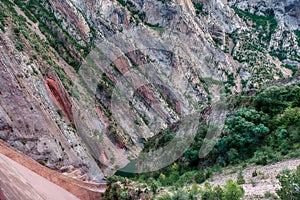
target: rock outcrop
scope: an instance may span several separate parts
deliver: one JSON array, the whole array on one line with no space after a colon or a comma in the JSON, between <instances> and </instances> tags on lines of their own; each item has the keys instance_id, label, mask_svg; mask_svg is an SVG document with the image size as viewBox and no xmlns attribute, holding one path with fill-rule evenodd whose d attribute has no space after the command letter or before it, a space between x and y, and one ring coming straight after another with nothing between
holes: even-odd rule
<instances>
[{"instance_id":1,"label":"rock outcrop","mask_svg":"<svg viewBox=\"0 0 300 200\"><path fill-rule=\"evenodd\" d=\"M293 76L299 68L300 62L299 1L269 1L183 0L165 1L149 0L145 1L137 0L83 0L55 0L41 2L31 1L0 2L0 137L14 147L47 167L56 170L72 165L82 175L87 173L80 179L104 181L104 175L110 175L136 157L143 147L142 141L147 139L170 127L189 114L209 108L211 104L226 96L230 96L243 92L259 90L262 86L273 81ZM125 102L120 100L122 95L128 97Z\"/></svg>"},{"instance_id":2,"label":"rock outcrop","mask_svg":"<svg viewBox=\"0 0 300 200\"><path fill-rule=\"evenodd\" d=\"M72 112L72 105L70 100L62 85L61 85L57 79L58 78L46 77L46 87L51 97L59 109L62 110L62 111L70 121L72 123L74 123L74 120Z\"/></svg>"}]
</instances>

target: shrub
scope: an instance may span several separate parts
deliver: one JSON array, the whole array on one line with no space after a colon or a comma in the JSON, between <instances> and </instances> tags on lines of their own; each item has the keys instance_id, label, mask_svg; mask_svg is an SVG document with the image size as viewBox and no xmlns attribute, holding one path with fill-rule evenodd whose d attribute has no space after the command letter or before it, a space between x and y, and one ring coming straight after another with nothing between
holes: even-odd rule
<instances>
[{"instance_id":1,"label":"shrub","mask_svg":"<svg viewBox=\"0 0 300 200\"><path fill-rule=\"evenodd\" d=\"M254 156L253 159L256 165L267 165L268 161L267 163L267 156L263 153L265 152L257 151L256 151Z\"/></svg>"},{"instance_id":2,"label":"shrub","mask_svg":"<svg viewBox=\"0 0 300 200\"><path fill-rule=\"evenodd\" d=\"M199 14L203 12L203 6L205 6L201 3L195 3L193 2L195 10L196 10L196 14Z\"/></svg>"},{"instance_id":3,"label":"shrub","mask_svg":"<svg viewBox=\"0 0 300 200\"><path fill-rule=\"evenodd\" d=\"M274 194L269 191L268 191L264 193L264 197L270 199L278 199L278 197Z\"/></svg>"},{"instance_id":4,"label":"shrub","mask_svg":"<svg viewBox=\"0 0 300 200\"><path fill-rule=\"evenodd\" d=\"M193 163L197 162L199 158L199 150L194 150L190 149L185 152L185 157L188 162Z\"/></svg>"},{"instance_id":5,"label":"shrub","mask_svg":"<svg viewBox=\"0 0 300 200\"><path fill-rule=\"evenodd\" d=\"M245 184L245 179L244 179L242 171L241 170L238 174L237 179L237 184L241 185L244 184Z\"/></svg>"},{"instance_id":6,"label":"shrub","mask_svg":"<svg viewBox=\"0 0 300 200\"><path fill-rule=\"evenodd\" d=\"M113 175L115 176L108 177L106 181L107 186L110 186L114 183L118 181L120 181L122 183L126 182L124 181L126 180L122 177L118 176Z\"/></svg>"},{"instance_id":7,"label":"shrub","mask_svg":"<svg viewBox=\"0 0 300 200\"><path fill-rule=\"evenodd\" d=\"M57 112L61 118L63 115L63 113L61 109L58 109Z\"/></svg>"},{"instance_id":8,"label":"shrub","mask_svg":"<svg viewBox=\"0 0 300 200\"><path fill-rule=\"evenodd\" d=\"M214 200L222 200L223 190L219 185L215 187L214 190Z\"/></svg>"},{"instance_id":9,"label":"shrub","mask_svg":"<svg viewBox=\"0 0 300 200\"><path fill-rule=\"evenodd\" d=\"M293 73L293 75L297 72L298 68L298 66L285 64L282 66L284 67L291 70Z\"/></svg>"},{"instance_id":10,"label":"shrub","mask_svg":"<svg viewBox=\"0 0 300 200\"><path fill-rule=\"evenodd\" d=\"M24 44L22 42L18 41L15 43L15 48L19 51L23 51L24 49Z\"/></svg>"},{"instance_id":11,"label":"shrub","mask_svg":"<svg viewBox=\"0 0 300 200\"><path fill-rule=\"evenodd\" d=\"M213 188L212 188L209 183L205 184L205 189L202 194L201 197L202 200L222 200L223 190L220 186L217 186Z\"/></svg>"},{"instance_id":12,"label":"shrub","mask_svg":"<svg viewBox=\"0 0 300 200\"><path fill-rule=\"evenodd\" d=\"M295 173L292 173L292 171L288 169L283 170L281 173L277 175L277 179L279 180L281 187L280 189L276 191L276 192L281 199L284 200L299 200L300 198L300 166L299 164Z\"/></svg>"},{"instance_id":13,"label":"shrub","mask_svg":"<svg viewBox=\"0 0 300 200\"><path fill-rule=\"evenodd\" d=\"M167 193L166 193L162 195L157 198L159 200L172 200L171 196Z\"/></svg>"},{"instance_id":14,"label":"shrub","mask_svg":"<svg viewBox=\"0 0 300 200\"><path fill-rule=\"evenodd\" d=\"M228 179L225 186L223 194L223 199L226 200L237 200L242 199L240 198L244 195L244 191L243 188L239 186L239 185L232 180L230 179Z\"/></svg>"},{"instance_id":15,"label":"shrub","mask_svg":"<svg viewBox=\"0 0 300 200\"><path fill-rule=\"evenodd\" d=\"M186 192L182 190L178 190L178 192L177 190L172 198L172 200L189 200L189 198Z\"/></svg>"},{"instance_id":16,"label":"shrub","mask_svg":"<svg viewBox=\"0 0 300 200\"><path fill-rule=\"evenodd\" d=\"M296 34L298 43L298 46L300 46L300 31L299 30L295 30L294 33Z\"/></svg>"},{"instance_id":17,"label":"shrub","mask_svg":"<svg viewBox=\"0 0 300 200\"><path fill-rule=\"evenodd\" d=\"M205 175L202 170L198 170L200 171L197 171L194 177L195 182L199 184L203 183L206 179Z\"/></svg>"},{"instance_id":18,"label":"shrub","mask_svg":"<svg viewBox=\"0 0 300 200\"><path fill-rule=\"evenodd\" d=\"M256 170L252 172L252 177L256 177L258 175Z\"/></svg>"},{"instance_id":19,"label":"shrub","mask_svg":"<svg viewBox=\"0 0 300 200\"><path fill-rule=\"evenodd\" d=\"M199 184L193 183L191 189L189 191L189 198L192 199L197 199L201 193L201 190L199 186L197 185Z\"/></svg>"},{"instance_id":20,"label":"shrub","mask_svg":"<svg viewBox=\"0 0 300 200\"><path fill-rule=\"evenodd\" d=\"M154 180L150 185L150 187L153 193L155 194L156 193L158 188L159 188L159 182Z\"/></svg>"},{"instance_id":21,"label":"shrub","mask_svg":"<svg viewBox=\"0 0 300 200\"><path fill-rule=\"evenodd\" d=\"M171 0L157 0L163 3L167 3L172 1Z\"/></svg>"}]
</instances>

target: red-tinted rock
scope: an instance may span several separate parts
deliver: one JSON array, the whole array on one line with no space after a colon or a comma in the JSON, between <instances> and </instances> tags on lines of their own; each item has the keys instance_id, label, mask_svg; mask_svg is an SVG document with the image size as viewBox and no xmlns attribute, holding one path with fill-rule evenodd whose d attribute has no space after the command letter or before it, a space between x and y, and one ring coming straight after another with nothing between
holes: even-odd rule
<instances>
[{"instance_id":1,"label":"red-tinted rock","mask_svg":"<svg viewBox=\"0 0 300 200\"><path fill-rule=\"evenodd\" d=\"M51 76L53 77L47 77L46 80L46 87L49 93L56 105L66 116L70 121L72 123L74 123L74 120L72 110L72 104L66 92L59 81L58 80L55 76Z\"/></svg>"}]
</instances>

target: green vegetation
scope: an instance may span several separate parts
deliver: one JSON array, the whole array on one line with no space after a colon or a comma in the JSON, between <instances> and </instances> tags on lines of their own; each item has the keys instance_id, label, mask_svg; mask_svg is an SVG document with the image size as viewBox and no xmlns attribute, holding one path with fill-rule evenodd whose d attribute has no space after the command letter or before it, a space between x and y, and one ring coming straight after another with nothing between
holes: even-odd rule
<instances>
[{"instance_id":1,"label":"green vegetation","mask_svg":"<svg viewBox=\"0 0 300 200\"><path fill-rule=\"evenodd\" d=\"M200 126L192 144L182 157L170 166L155 172L140 174L130 179L137 183L142 184L148 184L147 180L152 179L155 183L154 190L157 186L181 188L194 184L199 184L212 177L213 172L218 171L224 167L231 165L246 163L254 163L260 165L265 165L271 162L275 162L287 158L300 156L300 134L300 84L292 86L274 86L264 90L247 100L247 107L238 109L227 119L224 129L215 147L209 155L204 159L198 158L199 150L207 133L207 127L203 122ZM151 138L144 142L144 151L147 152L165 145L174 138L171 130L166 130L159 136ZM227 192L222 191L222 199L239 199L243 192L241 191L233 193ZM204 199L209 199L210 195L216 195L214 189L210 189L202 194ZM239 172L237 182L239 184L244 184L245 182L242 172ZM228 183L228 188L238 189L233 183ZM252 177L258 176L258 172L253 172Z\"/></svg>"},{"instance_id":2,"label":"green vegetation","mask_svg":"<svg viewBox=\"0 0 300 200\"><path fill-rule=\"evenodd\" d=\"M300 189L299 191L300 185L300 166L299 164L295 173L288 169L283 170L279 175L278 173L277 179L279 180L281 187L280 189L276 191L277 195L283 200L293 200L300 199Z\"/></svg>"},{"instance_id":3,"label":"green vegetation","mask_svg":"<svg viewBox=\"0 0 300 200\"><path fill-rule=\"evenodd\" d=\"M298 85L294 87L290 86L284 87L281 87L275 86L267 88L267 89L257 95L254 99L254 105L257 110L268 114L272 116L278 114L282 113L289 105L293 106L297 106L299 105L300 89Z\"/></svg>"},{"instance_id":4,"label":"green vegetation","mask_svg":"<svg viewBox=\"0 0 300 200\"><path fill-rule=\"evenodd\" d=\"M281 61L282 61L287 58L287 52L285 51L272 51L274 52L270 52L270 55L274 57L276 57Z\"/></svg>"},{"instance_id":5,"label":"green vegetation","mask_svg":"<svg viewBox=\"0 0 300 200\"><path fill-rule=\"evenodd\" d=\"M101 77L101 79L97 85L97 93L98 93L103 97L99 100L103 105L107 104L105 102L110 100L112 96L113 92L114 85L113 83L105 73L103 73ZM104 100L103 98L104 96L105 98Z\"/></svg>"},{"instance_id":6,"label":"green vegetation","mask_svg":"<svg viewBox=\"0 0 300 200\"><path fill-rule=\"evenodd\" d=\"M171 0L157 0L163 3L167 3L173 1Z\"/></svg>"},{"instance_id":7,"label":"green vegetation","mask_svg":"<svg viewBox=\"0 0 300 200\"><path fill-rule=\"evenodd\" d=\"M225 129L219 141L215 150L212 155L212 158L216 160L216 162L222 166L225 166L229 164L234 164L238 163L242 160L247 159L253 156L253 154L262 143L270 131L268 127L267 127L261 122L264 121L265 115L260 113L253 109L242 108L234 113L233 117L227 120Z\"/></svg>"},{"instance_id":8,"label":"green vegetation","mask_svg":"<svg viewBox=\"0 0 300 200\"><path fill-rule=\"evenodd\" d=\"M26 145L27 141L27 139L25 138L21 138L21 141L23 145Z\"/></svg>"},{"instance_id":9,"label":"green vegetation","mask_svg":"<svg viewBox=\"0 0 300 200\"><path fill-rule=\"evenodd\" d=\"M194 8L195 6L196 14L199 14L203 12L203 6L205 6L201 3L197 3L193 2Z\"/></svg>"},{"instance_id":10,"label":"green vegetation","mask_svg":"<svg viewBox=\"0 0 300 200\"><path fill-rule=\"evenodd\" d=\"M224 83L221 81L217 80L210 77L200 77L199 79L202 84L205 84L209 86L214 85L221 85Z\"/></svg>"},{"instance_id":11,"label":"green vegetation","mask_svg":"<svg viewBox=\"0 0 300 200\"><path fill-rule=\"evenodd\" d=\"M146 25L154 30L159 32L160 35L162 35L164 31L164 28L159 25L159 23L153 24L146 22L144 22L145 24Z\"/></svg>"},{"instance_id":12,"label":"green vegetation","mask_svg":"<svg viewBox=\"0 0 300 200\"><path fill-rule=\"evenodd\" d=\"M63 113L61 109L58 109L57 112L60 117L64 116L63 115Z\"/></svg>"},{"instance_id":13,"label":"green vegetation","mask_svg":"<svg viewBox=\"0 0 300 200\"><path fill-rule=\"evenodd\" d=\"M247 71L254 75L248 81L256 84L247 85L251 87L259 88L267 82L274 80L275 75L282 77L283 75L281 71L275 65L272 58L268 57L270 55L277 58L281 61L285 59L298 60L300 59L295 50L291 47L288 48L284 47L283 42L286 39L291 35L291 32L286 31L283 35L283 39L278 41L278 47L275 47L270 43L272 36L275 32L278 24L277 23L276 18L272 9L268 9L264 11L262 11L261 15L258 15L245 11L233 6L233 8L238 16L243 19L248 26L248 30L237 30L229 34L228 35L229 40L231 39L234 45L231 50L231 54L233 58L241 63L245 64ZM242 86L246 87L246 83L244 81ZM226 43L225 49L228 45Z\"/></svg>"},{"instance_id":14,"label":"green vegetation","mask_svg":"<svg viewBox=\"0 0 300 200\"><path fill-rule=\"evenodd\" d=\"M57 19L54 15L53 12L49 11L50 7L49 2L45 1L30 0L26 2L22 0L15 0L14 2L19 6L29 19L35 23L39 21L39 28L46 37L50 44L63 58L67 63L74 67L77 72L81 63L80 56L85 57L89 53L90 45L82 46L63 28L61 24L61 20Z\"/></svg>"},{"instance_id":15,"label":"green vegetation","mask_svg":"<svg viewBox=\"0 0 300 200\"><path fill-rule=\"evenodd\" d=\"M300 30L295 30L294 32L297 37L298 45L300 48Z\"/></svg>"},{"instance_id":16,"label":"green vegetation","mask_svg":"<svg viewBox=\"0 0 300 200\"><path fill-rule=\"evenodd\" d=\"M15 43L16 50L17 49L19 51L23 51L24 49L24 44L22 42L18 41Z\"/></svg>"},{"instance_id":17,"label":"green vegetation","mask_svg":"<svg viewBox=\"0 0 300 200\"><path fill-rule=\"evenodd\" d=\"M145 26L146 25L152 28L158 28L159 27L159 23L155 24L150 24L152 23L145 22Z\"/></svg>"},{"instance_id":18,"label":"green vegetation","mask_svg":"<svg viewBox=\"0 0 300 200\"><path fill-rule=\"evenodd\" d=\"M67 75L63 68L59 67L55 62L50 59L50 60L47 61L49 65L53 67L59 78L62 82L65 89L70 92L71 91L71 87L74 87L74 83L72 81Z\"/></svg>"},{"instance_id":19,"label":"green vegetation","mask_svg":"<svg viewBox=\"0 0 300 200\"><path fill-rule=\"evenodd\" d=\"M221 46L222 44L221 40L219 38L213 37L212 38L213 40L217 46Z\"/></svg>"},{"instance_id":20,"label":"green vegetation","mask_svg":"<svg viewBox=\"0 0 300 200\"><path fill-rule=\"evenodd\" d=\"M129 10L131 14L130 21L132 24L135 20L136 25L138 25L140 21L143 22L145 21L146 17L146 13L142 11L139 11L135 4L131 1L129 0L123 1L125 0L117 0L121 5L125 7Z\"/></svg>"},{"instance_id":21,"label":"green vegetation","mask_svg":"<svg viewBox=\"0 0 300 200\"><path fill-rule=\"evenodd\" d=\"M12 30L13 35L12 38L14 41L15 48L19 51L29 50L30 63L37 59L39 68L37 69L31 66L32 70L31 75L35 76L39 74L39 70L45 77L53 68L62 82L65 88L70 95L72 93L72 89L74 85L71 79L68 77L63 68L60 67L54 60L59 59L59 55L57 53L50 50L50 45L48 42L44 41L33 31L29 27L30 23L22 16L18 14L14 8L12 3L8 1L2 1L3 7L1 5L1 15L7 17L5 21L8 23ZM15 3L26 13L26 4L19 0L17 0ZM27 15L28 18L34 22L37 22L33 14L31 15ZM35 52L31 54L31 48ZM30 5L33 7L35 5ZM32 11L27 10L28 12Z\"/></svg>"},{"instance_id":22,"label":"green vegetation","mask_svg":"<svg viewBox=\"0 0 300 200\"><path fill-rule=\"evenodd\" d=\"M283 64L285 65L281 65L284 67L291 70L293 73L293 75L297 72L298 68L298 66L286 64Z\"/></svg>"},{"instance_id":23,"label":"green vegetation","mask_svg":"<svg viewBox=\"0 0 300 200\"><path fill-rule=\"evenodd\" d=\"M245 20L247 24L249 19L250 20L253 22L252 27L256 29L257 30L261 31L259 35L258 35L261 40L265 40L269 42L271 38L271 36L274 32L277 27L277 22L275 18L274 11L271 9L267 9L264 14L266 15L264 16L260 16L241 10L234 6L233 7L233 8L238 15Z\"/></svg>"},{"instance_id":24,"label":"green vegetation","mask_svg":"<svg viewBox=\"0 0 300 200\"><path fill-rule=\"evenodd\" d=\"M161 137L157 137L149 138L150 139L144 142L144 146L143 151L146 152L150 151L152 149L157 149L164 145L165 145L174 138L174 136L171 132L171 131L167 129L165 130L164 130Z\"/></svg>"},{"instance_id":25,"label":"green vegetation","mask_svg":"<svg viewBox=\"0 0 300 200\"><path fill-rule=\"evenodd\" d=\"M92 130L94 136L96 136L100 143L101 142L103 141L103 133L102 133L95 129Z\"/></svg>"},{"instance_id":26,"label":"green vegetation","mask_svg":"<svg viewBox=\"0 0 300 200\"><path fill-rule=\"evenodd\" d=\"M244 189L232 180L230 179L226 180L226 184L223 188L219 186L213 187L208 183L205 183L203 188L195 183L185 188L168 187L169 192L157 193L158 189L162 186L159 181L157 181L152 178L150 178L146 181L142 183L134 182L127 180L122 177L112 176L107 179L107 184L108 188L104 194L105 198L109 200L116 199L148 199L171 200L197 199L208 200L239 200L244 194Z\"/></svg>"},{"instance_id":27,"label":"green vegetation","mask_svg":"<svg viewBox=\"0 0 300 200\"><path fill-rule=\"evenodd\" d=\"M116 0L123 6L127 5L126 4L126 1L122 0Z\"/></svg>"},{"instance_id":28,"label":"green vegetation","mask_svg":"<svg viewBox=\"0 0 300 200\"><path fill-rule=\"evenodd\" d=\"M179 188L193 184L199 184L212 177L212 173L224 167L245 162L251 162L263 165L289 157L299 157L300 153L300 84L293 86L271 87L262 91L248 101L248 105L244 108L233 111L226 122L224 130L216 146L207 158L199 160L199 150L207 133L207 126L203 122L196 134L194 142L181 158L170 166L155 172L138 175L132 179L138 183L145 184L149 192L156 193L159 187L169 187L173 186ZM55 63L47 51L50 45L70 64L77 70L81 61L69 53L74 50L76 55L86 56L90 47L79 45L61 26L61 22L50 11L46 1L28 0L30 1L15 0L18 5L33 22L39 22L41 31L47 38L50 44L40 41L38 36L29 30L26 20L15 12L8 0L2 0L0 11L0 26L3 31L9 15L15 15L15 23L12 30L15 41L15 46L18 51L22 51L29 46L36 51L37 55L33 55L31 59L41 59L55 70L67 90L71 91L72 81L67 75L64 70ZM225 188L205 186L205 190L193 188L186 194L180 190L176 190L173 195L158 197L162 199L181 199L199 194L202 199L239 199L243 194L242 188L232 181L228 181ZM259 31L260 45L269 40L277 25L274 14L271 10L267 16L258 16L236 9L237 13L245 19L253 21L253 27ZM283 187L277 194L283 198L287 194L298 197L292 186L299 183L299 173L286 172L278 176ZM151 151L167 144L175 137L171 129L162 132L159 136L148 139L144 144L144 151ZM111 98L111 91L114 86L113 82L104 74L98 85L98 91L105 100L98 102L102 109L110 116L109 110L105 105ZM152 24L145 22L146 13L137 11L133 3L129 1L118 0L123 6L127 6L133 16L155 30L163 31L159 24ZM116 124L112 123L109 127L109 136L118 142L126 140L119 135ZM241 62L250 62L258 56L250 51L246 58L239 52L233 56ZM126 190L118 193L119 187L113 186L110 191L115 191L114 196L124 199L130 199ZM235 86L235 79L234 74L227 74L226 90L229 94L231 86ZM208 86L212 84L223 84L213 79L203 78L199 80L205 85L209 95ZM254 42L243 47L248 50L266 52ZM274 56L282 60L286 58L286 52L274 52ZM203 4L193 3L199 15L203 10ZM102 142L103 137L102 133L92 129L93 134ZM245 184L241 171L238 177L238 184ZM296 73L297 66L283 65ZM205 58L217 67L218 63L210 58ZM145 116L141 115L142 120L147 124L149 123ZM134 124L140 125L141 121L135 119ZM300 32L295 31L300 43ZM125 183L125 179L117 178L121 183ZM40 69L42 73L46 74L47 69ZM57 110L58 114L62 116L62 110ZM236 39L234 33L231 39ZM33 69L34 75L38 72ZM68 45L75 48L69 49ZM252 174L257 177L257 172ZM264 70L258 73L264 74ZM23 145L27 142L22 140ZM243 106L243 101L239 100Z\"/></svg>"},{"instance_id":29,"label":"green vegetation","mask_svg":"<svg viewBox=\"0 0 300 200\"><path fill-rule=\"evenodd\" d=\"M4 0L0 2L0 27L2 31L5 31L4 27L8 24L7 23L6 19L10 16L11 16L12 13L17 15L16 11L14 10L13 5L9 0Z\"/></svg>"},{"instance_id":30,"label":"green vegetation","mask_svg":"<svg viewBox=\"0 0 300 200\"><path fill-rule=\"evenodd\" d=\"M261 16L245 11L233 6L233 8L238 16L243 19L248 26L249 29L245 30L236 30L227 36L232 39L234 45L231 50L231 54L234 59L246 65L250 73L255 75L251 77L249 81L256 84L251 85L258 88L267 82L274 80L274 74L280 77L284 77L282 71L278 69L277 70L272 58L271 60L268 55L278 58L281 61L287 59L299 61L300 57L294 48L293 41L289 47L284 47L284 41L291 37L297 36L298 45L300 41L299 37L300 33L299 31L289 31L287 30L283 32L281 40L274 38L274 41L278 42L277 48L270 43L272 36L278 26L274 12L271 8L260 12ZM282 64L282 66L291 69L294 74L297 70L297 66L287 65ZM246 82L242 82L244 87L246 86Z\"/></svg>"},{"instance_id":31,"label":"green vegetation","mask_svg":"<svg viewBox=\"0 0 300 200\"><path fill-rule=\"evenodd\" d=\"M228 75L227 78L228 79L227 82L230 86L235 86L236 85L234 81L235 81L234 74L232 73Z\"/></svg>"},{"instance_id":32,"label":"green vegetation","mask_svg":"<svg viewBox=\"0 0 300 200\"><path fill-rule=\"evenodd\" d=\"M245 184L245 179L244 179L242 171L241 170L238 174L237 179L237 184L241 185L244 184Z\"/></svg>"},{"instance_id":33,"label":"green vegetation","mask_svg":"<svg viewBox=\"0 0 300 200\"><path fill-rule=\"evenodd\" d=\"M243 196L244 192L243 188L239 186L234 182L230 179L228 180L227 180L222 197L224 197L221 199L228 200L238 200Z\"/></svg>"},{"instance_id":34,"label":"green vegetation","mask_svg":"<svg viewBox=\"0 0 300 200\"><path fill-rule=\"evenodd\" d=\"M182 194L187 193L187 198L177 198L174 195L172 199L199 199L199 197L203 200L239 200L244 195L244 191L242 187L241 187L231 179L226 180L226 184L223 188L219 186L213 187L208 183L204 183L204 188L199 188L198 186L194 185L192 187L189 191L185 191L183 192L179 190L179 192L184 193Z\"/></svg>"},{"instance_id":35,"label":"green vegetation","mask_svg":"<svg viewBox=\"0 0 300 200\"><path fill-rule=\"evenodd\" d=\"M299 157L300 154L299 149L300 114L299 115L300 97L300 88L298 84L297 86L271 87L261 92L254 97L253 96L254 108L242 108L236 111L232 117L228 119L223 133L216 147L210 155L209 157L221 166L225 166L231 164L239 163L245 160L249 159L257 164L266 164L271 161L276 161L281 159L287 155Z\"/></svg>"}]
</instances>

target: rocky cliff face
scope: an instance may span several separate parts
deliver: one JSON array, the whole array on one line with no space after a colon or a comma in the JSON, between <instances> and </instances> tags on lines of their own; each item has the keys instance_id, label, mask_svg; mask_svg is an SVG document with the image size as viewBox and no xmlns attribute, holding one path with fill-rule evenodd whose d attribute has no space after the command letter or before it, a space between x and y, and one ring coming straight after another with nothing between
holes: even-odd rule
<instances>
[{"instance_id":1,"label":"rocky cliff face","mask_svg":"<svg viewBox=\"0 0 300 200\"><path fill-rule=\"evenodd\" d=\"M264 12L269 9L273 9L275 15L277 20L280 22L284 22L287 26L294 30L298 29L300 28L299 24L300 8L299 9L300 2L296 0L287 0L265 1L242 1L236 0L238 1L231 1L230 0L229 5L234 5L240 8L241 9L254 14L260 15L264 15Z\"/></svg>"},{"instance_id":2,"label":"rocky cliff face","mask_svg":"<svg viewBox=\"0 0 300 200\"><path fill-rule=\"evenodd\" d=\"M54 48L50 46L51 40L44 35L52 32L43 32L39 22L33 17L33 14L26 14L14 4L4 0L1 7L2 18L1 25L1 71L1 101L0 105L1 115L1 138L8 142L18 150L23 152L42 164L57 170L64 166L72 165L76 168L80 169L82 174L88 173L91 168L97 173L91 179L95 178L101 180L102 174L96 163L87 151L85 151L86 147L76 133L72 111L73 105L70 94L73 82L70 77L75 73L73 69L59 55Z\"/></svg>"},{"instance_id":3,"label":"rocky cliff face","mask_svg":"<svg viewBox=\"0 0 300 200\"><path fill-rule=\"evenodd\" d=\"M142 148L141 142L182 119L186 115L206 108L220 98L251 90L257 90L276 79L291 77L298 69L300 60L299 1L273 1L179 0L173 1L163 0L131 1L87 0L83 1L75 0L27 1L1 1L0 72L0 136L16 148L48 167L59 170L63 166L72 165L83 173L88 173L91 179L102 181L103 176L111 174L137 156ZM125 91L130 97L128 101L116 104L115 100L117 91ZM133 72L139 74L139 79L126 82ZM97 63L91 64L93 59Z\"/></svg>"}]
</instances>

